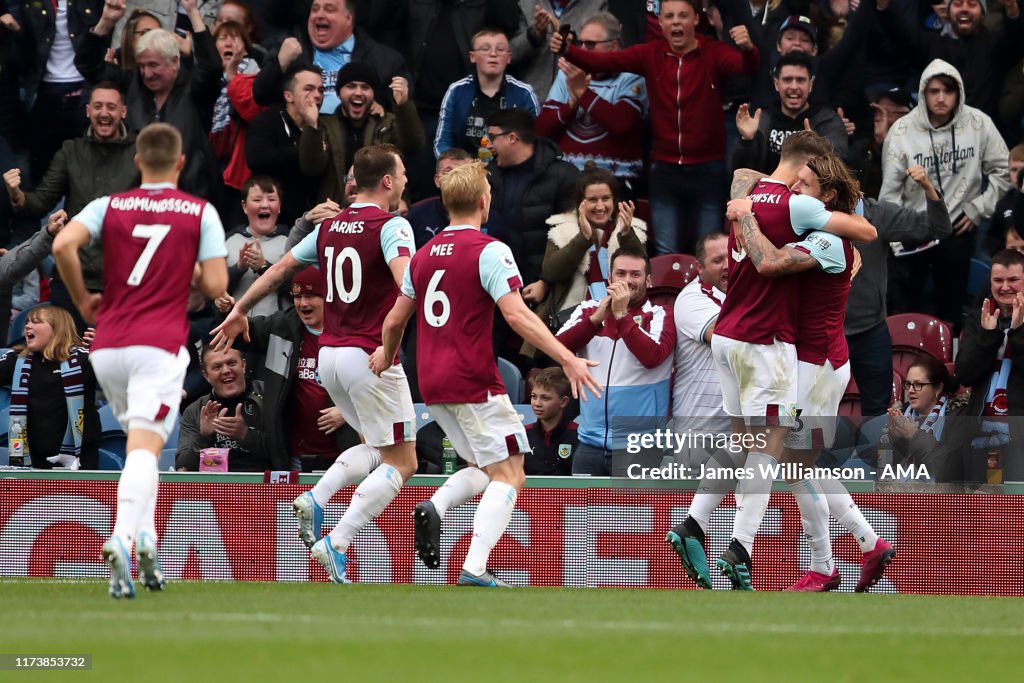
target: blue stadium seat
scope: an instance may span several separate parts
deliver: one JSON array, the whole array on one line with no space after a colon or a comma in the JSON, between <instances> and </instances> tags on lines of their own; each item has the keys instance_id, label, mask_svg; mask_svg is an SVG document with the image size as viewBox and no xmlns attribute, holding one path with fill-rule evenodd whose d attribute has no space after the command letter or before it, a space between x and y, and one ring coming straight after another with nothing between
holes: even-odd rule
<instances>
[{"instance_id":1,"label":"blue stadium seat","mask_svg":"<svg viewBox=\"0 0 1024 683\"><path fill-rule=\"evenodd\" d=\"M535 423L537 419L530 404L519 404L514 406L516 411L524 425L527 425Z\"/></svg>"},{"instance_id":2,"label":"blue stadium seat","mask_svg":"<svg viewBox=\"0 0 1024 683\"><path fill-rule=\"evenodd\" d=\"M498 368L510 400L514 404L518 404L522 402L523 388L523 380L522 375L517 366L505 359L498 357L497 362Z\"/></svg>"},{"instance_id":3,"label":"blue stadium seat","mask_svg":"<svg viewBox=\"0 0 1024 683\"><path fill-rule=\"evenodd\" d=\"M988 290L987 284L989 280L990 268L989 264L974 257L970 262L967 290L968 296L973 296L983 289Z\"/></svg>"},{"instance_id":4,"label":"blue stadium seat","mask_svg":"<svg viewBox=\"0 0 1024 683\"><path fill-rule=\"evenodd\" d=\"M98 470L119 471L123 469L124 464L123 455L118 455L100 447L98 461L99 459Z\"/></svg>"},{"instance_id":5,"label":"blue stadium seat","mask_svg":"<svg viewBox=\"0 0 1024 683\"><path fill-rule=\"evenodd\" d=\"M101 425L101 434L105 435L110 434L124 434L120 424L116 418L109 403L106 403L98 409Z\"/></svg>"},{"instance_id":6,"label":"blue stadium seat","mask_svg":"<svg viewBox=\"0 0 1024 683\"><path fill-rule=\"evenodd\" d=\"M122 463L126 455L126 451L127 435L123 433L106 433L101 435L99 443L99 449L119 457ZM100 469L104 469L101 464Z\"/></svg>"},{"instance_id":7,"label":"blue stadium seat","mask_svg":"<svg viewBox=\"0 0 1024 683\"><path fill-rule=\"evenodd\" d=\"M158 466L158 471L163 472L174 470L174 467L176 459L176 448L170 449L166 448L161 451Z\"/></svg>"}]
</instances>

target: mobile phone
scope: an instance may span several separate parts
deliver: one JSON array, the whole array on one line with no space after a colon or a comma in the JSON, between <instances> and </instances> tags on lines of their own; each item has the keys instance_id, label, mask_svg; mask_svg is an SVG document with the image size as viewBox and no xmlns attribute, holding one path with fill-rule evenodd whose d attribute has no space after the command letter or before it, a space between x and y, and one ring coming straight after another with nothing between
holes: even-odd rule
<instances>
[{"instance_id":1,"label":"mobile phone","mask_svg":"<svg viewBox=\"0 0 1024 683\"><path fill-rule=\"evenodd\" d=\"M568 37L571 32L571 25L567 23L561 24L558 30L559 34L561 35L563 39L568 39Z\"/></svg>"},{"instance_id":2,"label":"mobile phone","mask_svg":"<svg viewBox=\"0 0 1024 683\"><path fill-rule=\"evenodd\" d=\"M183 38L187 38L189 34L189 32L182 28L176 28L174 32Z\"/></svg>"}]
</instances>

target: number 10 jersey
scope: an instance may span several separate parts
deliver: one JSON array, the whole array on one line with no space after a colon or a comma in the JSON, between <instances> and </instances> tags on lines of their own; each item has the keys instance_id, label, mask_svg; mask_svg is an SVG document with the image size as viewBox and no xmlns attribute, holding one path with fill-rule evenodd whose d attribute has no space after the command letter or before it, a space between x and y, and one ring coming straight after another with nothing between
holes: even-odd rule
<instances>
[{"instance_id":1,"label":"number 10 jersey","mask_svg":"<svg viewBox=\"0 0 1024 683\"><path fill-rule=\"evenodd\" d=\"M395 258L413 255L415 248L411 226L405 218L394 216L372 203L355 203L324 222L290 252L300 263L318 266L325 283L324 330L320 340L321 346L360 348L371 354L380 344L383 322L400 292L388 264Z\"/></svg>"}]
</instances>

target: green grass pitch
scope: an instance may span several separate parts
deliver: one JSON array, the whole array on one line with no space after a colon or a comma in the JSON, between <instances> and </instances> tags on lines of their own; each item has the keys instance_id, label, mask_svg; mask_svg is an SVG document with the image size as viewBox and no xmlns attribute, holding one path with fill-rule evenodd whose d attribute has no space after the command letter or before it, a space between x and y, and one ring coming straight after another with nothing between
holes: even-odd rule
<instances>
[{"instance_id":1,"label":"green grass pitch","mask_svg":"<svg viewBox=\"0 0 1024 683\"><path fill-rule=\"evenodd\" d=\"M1024 604L1019 599L880 595L751 593L649 590L487 589L393 585L177 582L160 594L141 592L134 601L109 599L105 581L0 580L0 653L93 655L91 672L0 672L0 681L181 681L334 681L440 682L637 681L947 681L1007 680L1018 677L1024 663Z\"/></svg>"}]
</instances>

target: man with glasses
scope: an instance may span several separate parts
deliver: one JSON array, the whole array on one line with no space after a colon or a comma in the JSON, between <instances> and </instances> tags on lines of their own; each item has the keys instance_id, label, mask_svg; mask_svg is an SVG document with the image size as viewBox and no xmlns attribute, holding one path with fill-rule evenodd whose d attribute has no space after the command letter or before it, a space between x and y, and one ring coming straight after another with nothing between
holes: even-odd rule
<instances>
[{"instance_id":1,"label":"man with glasses","mask_svg":"<svg viewBox=\"0 0 1024 683\"><path fill-rule=\"evenodd\" d=\"M588 75L584 71L561 57L557 63L559 71L546 101L536 122L538 133L558 143L566 160L582 171L589 161L610 171L631 196L635 192L635 183L642 166L643 118L647 108L647 93L643 77L630 73ZM621 48L621 25L615 16L606 12L599 12L588 19L580 29L577 45L594 52L611 52Z\"/></svg>"},{"instance_id":2,"label":"man with glasses","mask_svg":"<svg viewBox=\"0 0 1024 683\"><path fill-rule=\"evenodd\" d=\"M518 108L528 111L536 117L540 109L537 97L530 85L505 74L511 59L511 52L508 38L503 32L493 29L482 29L473 36L469 58L475 72L450 85L442 101L440 116L434 141L434 155L438 156L452 148L460 148L477 156L482 138L486 136L486 121L495 113L503 109Z\"/></svg>"}]
</instances>

